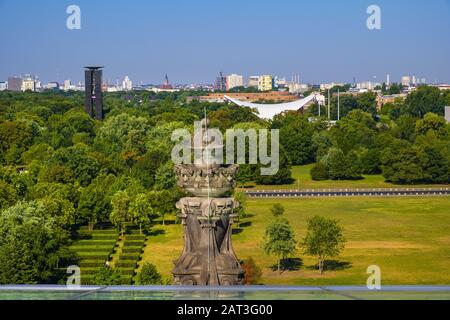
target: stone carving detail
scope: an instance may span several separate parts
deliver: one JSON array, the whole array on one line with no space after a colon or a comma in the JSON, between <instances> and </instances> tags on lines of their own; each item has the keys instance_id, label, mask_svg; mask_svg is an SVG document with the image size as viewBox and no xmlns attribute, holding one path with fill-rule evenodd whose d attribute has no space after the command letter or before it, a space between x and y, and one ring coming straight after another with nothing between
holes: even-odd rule
<instances>
[{"instance_id":1,"label":"stone carving detail","mask_svg":"<svg viewBox=\"0 0 450 320\"><path fill-rule=\"evenodd\" d=\"M183 198L177 203L177 208L182 211L179 215L184 227L184 247L181 256L175 263L175 267L173 271L175 285L208 285L212 286L219 285L241 285L244 274L232 246L231 240L233 220L236 216L233 211L240 205L232 198L218 198L235 186L235 175L238 169L236 165L220 166L214 164L210 166L193 164L191 165L178 165L174 168L178 178L178 185L195 196ZM204 121L205 127L208 122Z\"/></svg>"}]
</instances>

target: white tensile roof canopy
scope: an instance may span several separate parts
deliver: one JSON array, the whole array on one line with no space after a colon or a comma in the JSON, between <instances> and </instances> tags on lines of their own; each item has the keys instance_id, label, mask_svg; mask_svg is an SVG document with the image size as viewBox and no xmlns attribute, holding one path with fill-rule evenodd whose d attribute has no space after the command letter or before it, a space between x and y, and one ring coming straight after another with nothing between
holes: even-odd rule
<instances>
[{"instance_id":1,"label":"white tensile roof canopy","mask_svg":"<svg viewBox=\"0 0 450 320\"><path fill-rule=\"evenodd\" d=\"M303 99L291 102L278 104L262 104L240 101L242 100L235 99L225 95L224 98L228 101L233 103L239 106L252 108L257 109L261 118L272 119L276 115L286 111L298 111L302 109L306 105L312 101L315 100L319 102L319 104L323 104L325 100L324 96L314 93L309 96Z\"/></svg>"}]
</instances>

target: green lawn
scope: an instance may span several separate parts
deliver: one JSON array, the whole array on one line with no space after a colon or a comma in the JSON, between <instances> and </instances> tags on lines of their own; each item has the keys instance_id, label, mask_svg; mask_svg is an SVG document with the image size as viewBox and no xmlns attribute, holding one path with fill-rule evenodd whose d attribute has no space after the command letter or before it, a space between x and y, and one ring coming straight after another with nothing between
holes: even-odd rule
<instances>
[{"instance_id":1,"label":"green lawn","mask_svg":"<svg viewBox=\"0 0 450 320\"><path fill-rule=\"evenodd\" d=\"M252 215L240 222L244 225L241 233L233 235L233 243L239 259L245 259L252 256L258 265L263 268L263 284L302 285L364 285L367 279L366 270L368 266L374 264L380 266L382 274L382 284L450 284L450 211L450 197L424 197L422 198L338 198L316 199L248 199L248 211ZM269 268L276 263L276 259L263 253L259 246L264 234L264 230L271 219L270 208L276 202L283 204L286 209L285 216L291 223L299 240L304 236L307 218L315 214L340 219L348 242L345 250L338 260L348 266L344 269L328 271L321 277L313 267L316 261L310 257L305 256L299 251L294 258L300 258L302 264L297 271L287 271L280 275ZM173 260L179 257L183 244L182 226L173 224L165 226L157 226L153 230L157 235L149 237L141 263L147 261L155 264L164 276L169 277L173 266Z\"/></svg>"},{"instance_id":2,"label":"green lawn","mask_svg":"<svg viewBox=\"0 0 450 320\"><path fill-rule=\"evenodd\" d=\"M274 186L270 185L256 185L252 188L246 189L247 190L274 190L295 189L302 190L300 189L343 188L385 188L408 187L413 187L411 186L401 186L386 182L382 175L365 175L363 180L345 181L313 181L310 175L310 171L313 165L307 165L303 166L296 166L292 167L292 178L296 180L294 183L287 185ZM439 185L414 185L414 187L439 187Z\"/></svg>"}]
</instances>

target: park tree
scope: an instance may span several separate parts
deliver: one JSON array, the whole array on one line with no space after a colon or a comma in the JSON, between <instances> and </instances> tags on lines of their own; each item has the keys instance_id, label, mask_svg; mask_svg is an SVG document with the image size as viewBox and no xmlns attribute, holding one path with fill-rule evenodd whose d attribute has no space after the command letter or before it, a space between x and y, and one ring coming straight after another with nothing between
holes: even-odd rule
<instances>
[{"instance_id":1,"label":"park tree","mask_svg":"<svg viewBox=\"0 0 450 320\"><path fill-rule=\"evenodd\" d=\"M344 248L346 240L344 239L342 227L339 225L339 221L318 216L316 216L308 220L307 233L301 244L305 254L316 257L318 260L318 267L320 274L323 274L324 268L324 259L337 257Z\"/></svg>"},{"instance_id":2,"label":"park tree","mask_svg":"<svg viewBox=\"0 0 450 320\"><path fill-rule=\"evenodd\" d=\"M150 224L157 216L152 207L151 201L149 195L145 193L140 193L135 196L131 201L129 207L129 212L132 220L135 224L139 225L140 234L142 235L142 227L150 225Z\"/></svg>"},{"instance_id":3,"label":"park tree","mask_svg":"<svg viewBox=\"0 0 450 320\"><path fill-rule=\"evenodd\" d=\"M317 132L317 130L313 135L312 139L312 143L315 161L318 162L328 153L329 148L331 148L333 143L328 131L321 131Z\"/></svg>"},{"instance_id":4,"label":"park tree","mask_svg":"<svg viewBox=\"0 0 450 320\"><path fill-rule=\"evenodd\" d=\"M80 220L84 222L88 221L89 230L93 230L95 224L99 221L106 221L109 217L109 213L111 212L112 208L111 200L114 193L116 191L114 187L117 179L114 175L100 175L95 179L94 179L90 185L85 188L82 188L77 210Z\"/></svg>"},{"instance_id":5,"label":"park tree","mask_svg":"<svg viewBox=\"0 0 450 320\"><path fill-rule=\"evenodd\" d=\"M79 144L68 148L61 148L54 152L48 162L50 167L60 168L79 182L81 186L86 186L90 184L92 180L96 177L100 169L100 166L96 158L91 155L89 147L83 144Z\"/></svg>"},{"instance_id":6,"label":"park tree","mask_svg":"<svg viewBox=\"0 0 450 320\"><path fill-rule=\"evenodd\" d=\"M2 180L0 180L0 210L6 209L7 208L15 204L17 200L17 194L15 189L10 185L6 182Z\"/></svg>"},{"instance_id":7,"label":"park tree","mask_svg":"<svg viewBox=\"0 0 450 320\"><path fill-rule=\"evenodd\" d=\"M160 191L151 191L149 194L150 202L155 214L161 216L163 220L163 225L165 225L165 218L168 214L172 214L174 211L176 199L174 197L175 194L173 190L162 190Z\"/></svg>"},{"instance_id":8,"label":"park tree","mask_svg":"<svg viewBox=\"0 0 450 320\"><path fill-rule=\"evenodd\" d=\"M318 162L311 168L310 173L312 180L317 181L329 180L329 175L328 168L323 162Z\"/></svg>"},{"instance_id":9,"label":"park tree","mask_svg":"<svg viewBox=\"0 0 450 320\"><path fill-rule=\"evenodd\" d=\"M416 126L417 118L414 117L408 114L403 114L397 119L396 124L397 125L392 128L392 135L396 138L406 140L412 142L414 142L415 138Z\"/></svg>"},{"instance_id":10,"label":"park tree","mask_svg":"<svg viewBox=\"0 0 450 320\"><path fill-rule=\"evenodd\" d=\"M69 238L67 230L62 229L51 214L49 214L43 204L34 201L32 202L21 202L5 210L0 213L0 284L32 284L41 283L49 280L56 271L59 266L63 265L65 261L69 261L73 256L68 249Z\"/></svg>"},{"instance_id":11,"label":"park tree","mask_svg":"<svg viewBox=\"0 0 450 320\"><path fill-rule=\"evenodd\" d=\"M329 151L327 155L322 159L323 164L327 167L328 171L328 175L330 179L335 180L352 180L361 179L361 173L357 162L355 162L356 156L353 150L346 155L344 153L341 149L332 147Z\"/></svg>"},{"instance_id":12,"label":"park tree","mask_svg":"<svg viewBox=\"0 0 450 320\"><path fill-rule=\"evenodd\" d=\"M157 190L164 190L173 189L176 185L176 178L174 170L173 162L172 161L168 161L157 169L155 177L155 183L154 188Z\"/></svg>"},{"instance_id":13,"label":"park tree","mask_svg":"<svg viewBox=\"0 0 450 320\"><path fill-rule=\"evenodd\" d=\"M112 211L110 217L111 222L118 228L123 236L125 232L126 222L130 220L129 213L129 207L131 199L127 191L118 191L112 198L111 202L112 206Z\"/></svg>"},{"instance_id":14,"label":"park tree","mask_svg":"<svg viewBox=\"0 0 450 320\"><path fill-rule=\"evenodd\" d=\"M357 100L358 109L362 109L361 110L374 116L375 115L377 114L377 110L376 93L370 92L366 93L364 93L360 95L358 95Z\"/></svg>"},{"instance_id":15,"label":"park tree","mask_svg":"<svg viewBox=\"0 0 450 320\"><path fill-rule=\"evenodd\" d=\"M237 192L235 191L233 196L234 196L235 201L240 205L235 209L234 210L234 214L238 215L237 216L237 226L239 229L241 219L246 217L247 213L247 197L245 193L243 192Z\"/></svg>"},{"instance_id":16,"label":"park tree","mask_svg":"<svg viewBox=\"0 0 450 320\"><path fill-rule=\"evenodd\" d=\"M269 255L274 255L278 257L277 265L277 269L281 274L281 262L289 256L296 252L296 242L294 233L287 219L283 218L278 218L271 223L266 229L264 238L262 246L265 253Z\"/></svg>"},{"instance_id":17,"label":"park tree","mask_svg":"<svg viewBox=\"0 0 450 320\"><path fill-rule=\"evenodd\" d=\"M427 113L424 118L417 121L416 126L416 131L415 129L416 136L421 135L426 135L430 131L434 132L437 137L445 138L448 134L447 125L445 118L436 114L432 113Z\"/></svg>"},{"instance_id":18,"label":"park tree","mask_svg":"<svg viewBox=\"0 0 450 320\"><path fill-rule=\"evenodd\" d=\"M290 111L292 112L286 112L276 116L275 117L273 125L274 129L279 127L280 133L280 143L283 147L292 165L300 165L309 163L313 161L313 148L312 139L314 131L313 125L308 121L308 117L300 113Z\"/></svg>"},{"instance_id":19,"label":"park tree","mask_svg":"<svg viewBox=\"0 0 450 320\"><path fill-rule=\"evenodd\" d=\"M404 109L402 113L411 115L415 117L421 118L428 113L432 112L439 115L443 115L446 98L445 93L442 93L440 89L436 87L425 86L421 86L416 90L408 95L405 101Z\"/></svg>"},{"instance_id":20,"label":"park tree","mask_svg":"<svg viewBox=\"0 0 450 320\"><path fill-rule=\"evenodd\" d=\"M346 153L355 148L362 147L372 148L373 147L376 134L376 124L371 114L359 110L355 110L351 112L344 118L339 121L335 127L333 127L330 134L333 138L337 146L345 153Z\"/></svg>"},{"instance_id":21,"label":"park tree","mask_svg":"<svg viewBox=\"0 0 450 320\"><path fill-rule=\"evenodd\" d=\"M271 210L272 215L276 218L277 218L283 215L284 214L285 208L279 203L277 203L273 205L270 210Z\"/></svg>"},{"instance_id":22,"label":"park tree","mask_svg":"<svg viewBox=\"0 0 450 320\"><path fill-rule=\"evenodd\" d=\"M423 169L421 165L421 158L417 148L411 145L412 146L405 146L401 148L387 148L383 153L381 158L383 175L387 181L400 184L411 184L423 181L424 176Z\"/></svg>"}]
</instances>

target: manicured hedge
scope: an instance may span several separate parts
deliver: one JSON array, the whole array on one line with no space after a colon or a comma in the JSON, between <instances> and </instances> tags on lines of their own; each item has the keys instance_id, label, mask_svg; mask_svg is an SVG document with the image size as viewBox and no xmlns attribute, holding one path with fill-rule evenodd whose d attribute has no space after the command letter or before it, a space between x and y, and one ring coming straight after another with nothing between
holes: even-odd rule
<instances>
[{"instance_id":1,"label":"manicured hedge","mask_svg":"<svg viewBox=\"0 0 450 320\"><path fill-rule=\"evenodd\" d=\"M137 262L134 260L125 260L121 261L120 260L117 264L116 262L116 267L121 268L135 268L137 266Z\"/></svg>"},{"instance_id":2,"label":"manicured hedge","mask_svg":"<svg viewBox=\"0 0 450 320\"><path fill-rule=\"evenodd\" d=\"M92 235L91 238L93 240L112 240L117 241L118 237L119 236L115 234L107 235L109 234L102 235L104 234L100 234L98 235Z\"/></svg>"},{"instance_id":3,"label":"manicured hedge","mask_svg":"<svg viewBox=\"0 0 450 320\"><path fill-rule=\"evenodd\" d=\"M124 244L124 246L128 247L133 246L143 246L144 242L145 241L125 241Z\"/></svg>"},{"instance_id":4,"label":"manicured hedge","mask_svg":"<svg viewBox=\"0 0 450 320\"><path fill-rule=\"evenodd\" d=\"M142 247L141 246L133 247L129 246L131 247L126 247L122 248L122 253L124 254L135 253L139 253L139 255L142 251Z\"/></svg>"},{"instance_id":5,"label":"manicured hedge","mask_svg":"<svg viewBox=\"0 0 450 320\"><path fill-rule=\"evenodd\" d=\"M134 276L135 271L134 270L136 269L132 268L121 268L119 267L118 269L122 275L127 276Z\"/></svg>"},{"instance_id":6,"label":"manicured hedge","mask_svg":"<svg viewBox=\"0 0 450 320\"><path fill-rule=\"evenodd\" d=\"M107 260L109 257L109 253L105 254L99 253L90 255L82 254L78 254L79 258L84 261L85 260Z\"/></svg>"},{"instance_id":7,"label":"manicured hedge","mask_svg":"<svg viewBox=\"0 0 450 320\"><path fill-rule=\"evenodd\" d=\"M83 277L83 275L93 275L97 274L98 270L100 269L98 268L81 268L81 277Z\"/></svg>"},{"instance_id":8,"label":"manicured hedge","mask_svg":"<svg viewBox=\"0 0 450 320\"><path fill-rule=\"evenodd\" d=\"M105 246L109 245L113 246L117 243L116 242L115 240L81 240L73 243L74 246Z\"/></svg>"},{"instance_id":9,"label":"manicured hedge","mask_svg":"<svg viewBox=\"0 0 450 320\"><path fill-rule=\"evenodd\" d=\"M73 251L75 251L80 254L87 253L102 252L100 253L106 252L110 253L112 251L113 247L114 246L74 246L69 248Z\"/></svg>"},{"instance_id":10,"label":"manicured hedge","mask_svg":"<svg viewBox=\"0 0 450 320\"><path fill-rule=\"evenodd\" d=\"M126 235L125 239L127 240L125 241L132 240L140 240L145 241L146 236L142 235L143 236L139 235Z\"/></svg>"},{"instance_id":11,"label":"manicured hedge","mask_svg":"<svg viewBox=\"0 0 450 320\"><path fill-rule=\"evenodd\" d=\"M119 256L119 260L139 260L140 256L140 253L136 253L134 254L123 254Z\"/></svg>"},{"instance_id":12,"label":"manicured hedge","mask_svg":"<svg viewBox=\"0 0 450 320\"><path fill-rule=\"evenodd\" d=\"M98 267L99 268L105 265L105 260L101 260L95 261L85 260L87 261L81 261L79 264L79 265L81 268L85 267L90 268L94 268Z\"/></svg>"}]
</instances>

